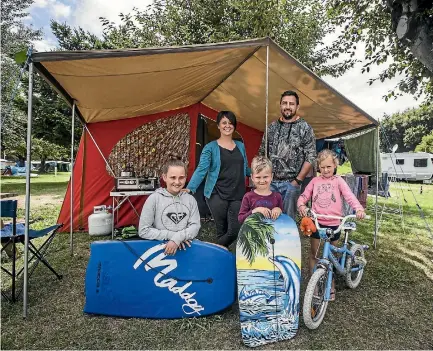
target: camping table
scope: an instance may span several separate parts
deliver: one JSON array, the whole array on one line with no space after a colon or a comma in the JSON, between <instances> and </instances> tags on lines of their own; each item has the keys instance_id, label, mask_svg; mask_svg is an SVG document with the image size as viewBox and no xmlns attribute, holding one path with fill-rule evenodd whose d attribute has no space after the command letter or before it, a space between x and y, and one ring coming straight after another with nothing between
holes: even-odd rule
<instances>
[{"instance_id":1,"label":"camping table","mask_svg":"<svg viewBox=\"0 0 433 351\"><path fill-rule=\"evenodd\" d=\"M117 216L118 217L119 208L123 205L122 204L128 201L138 218L140 217L134 206L130 200L129 198L132 196L146 196L150 195L155 192L153 191L140 191L136 190L138 191L114 191L110 192L110 196L112 197L112 206L113 210L112 225L112 239L114 239L114 230L115 214L117 210ZM117 218L117 222L118 222L118 218ZM116 202L117 204L114 203Z\"/></svg>"}]
</instances>

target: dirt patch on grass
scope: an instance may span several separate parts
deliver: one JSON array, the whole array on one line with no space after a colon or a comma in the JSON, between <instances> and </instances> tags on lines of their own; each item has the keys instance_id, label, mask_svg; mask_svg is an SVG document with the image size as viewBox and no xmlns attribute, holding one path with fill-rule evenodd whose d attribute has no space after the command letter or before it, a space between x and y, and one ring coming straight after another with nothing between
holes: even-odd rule
<instances>
[{"instance_id":1,"label":"dirt patch on grass","mask_svg":"<svg viewBox=\"0 0 433 351\"><path fill-rule=\"evenodd\" d=\"M62 204L64 198L58 195L35 195L30 198L31 207L41 207L50 204ZM25 206L25 197L23 194L22 196L18 196L12 199L17 199L18 201L18 207L24 208Z\"/></svg>"}]
</instances>

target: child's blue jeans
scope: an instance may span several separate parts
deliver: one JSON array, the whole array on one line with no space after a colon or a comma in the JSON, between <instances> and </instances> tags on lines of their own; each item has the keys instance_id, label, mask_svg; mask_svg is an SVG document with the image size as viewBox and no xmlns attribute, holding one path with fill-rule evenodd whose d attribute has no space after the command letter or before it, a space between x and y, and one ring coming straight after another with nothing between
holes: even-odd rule
<instances>
[{"instance_id":1,"label":"child's blue jeans","mask_svg":"<svg viewBox=\"0 0 433 351\"><path fill-rule=\"evenodd\" d=\"M296 216L297 208L296 204L301 192L301 186L296 186L292 185L290 181L281 181L272 181L271 186L271 190L280 193L282 197L283 201L283 212L285 213L293 219L296 220Z\"/></svg>"}]
</instances>

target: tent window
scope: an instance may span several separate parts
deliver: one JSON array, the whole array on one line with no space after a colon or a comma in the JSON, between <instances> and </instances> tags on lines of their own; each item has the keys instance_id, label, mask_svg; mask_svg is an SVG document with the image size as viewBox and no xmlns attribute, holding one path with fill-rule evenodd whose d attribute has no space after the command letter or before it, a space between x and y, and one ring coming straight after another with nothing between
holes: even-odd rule
<instances>
[{"instance_id":1,"label":"tent window","mask_svg":"<svg viewBox=\"0 0 433 351\"><path fill-rule=\"evenodd\" d=\"M133 170L136 177L159 177L162 171L163 165L172 157L178 157L188 166L188 161L190 141L190 119L188 113L180 113L169 117L148 122L133 130L116 143L109 156L108 162L116 177L120 177L123 170Z\"/></svg>"},{"instance_id":2,"label":"tent window","mask_svg":"<svg viewBox=\"0 0 433 351\"><path fill-rule=\"evenodd\" d=\"M396 159L396 165L404 165L404 159Z\"/></svg>"},{"instance_id":3,"label":"tent window","mask_svg":"<svg viewBox=\"0 0 433 351\"><path fill-rule=\"evenodd\" d=\"M426 158L424 159L414 159L414 167L427 167L427 161L428 159Z\"/></svg>"}]
</instances>

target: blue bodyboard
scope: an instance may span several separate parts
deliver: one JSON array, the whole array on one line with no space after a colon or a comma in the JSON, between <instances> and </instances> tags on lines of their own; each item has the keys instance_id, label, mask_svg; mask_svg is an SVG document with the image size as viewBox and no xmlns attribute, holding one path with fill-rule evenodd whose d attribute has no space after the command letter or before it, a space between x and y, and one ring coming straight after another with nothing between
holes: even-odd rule
<instances>
[{"instance_id":1,"label":"blue bodyboard","mask_svg":"<svg viewBox=\"0 0 433 351\"><path fill-rule=\"evenodd\" d=\"M130 241L100 241L92 243L85 281L85 293L86 299L84 312L94 314L125 317L158 318L165 319L206 316L221 311L233 304L235 297L236 275L235 258L232 253L216 245L195 240L187 250L178 250L174 256L165 256L164 251L164 241L132 240Z\"/></svg>"},{"instance_id":2,"label":"blue bodyboard","mask_svg":"<svg viewBox=\"0 0 433 351\"><path fill-rule=\"evenodd\" d=\"M265 219L262 214L256 213L248 217L240 229L236 251L237 279L242 341L248 346L254 347L277 341L292 339L296 334L299 326L299 307L301 272L301 245L298 229L294 220L285 214L280 215L277 220Z\"/></svg>"}]
</instances>

